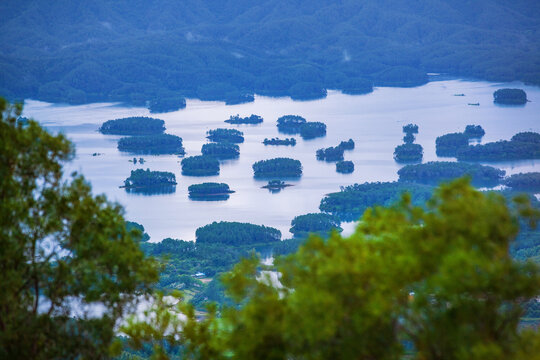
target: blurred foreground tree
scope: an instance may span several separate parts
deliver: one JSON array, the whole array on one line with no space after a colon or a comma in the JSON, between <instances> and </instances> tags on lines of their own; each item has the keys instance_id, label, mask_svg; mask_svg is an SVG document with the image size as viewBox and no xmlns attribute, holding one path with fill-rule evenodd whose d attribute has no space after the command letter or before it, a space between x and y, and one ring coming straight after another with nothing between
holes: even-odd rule
<instances>
[{"instance_id":1,"label":"blurred foreground tree","mask_svg":"<svg viewBox=\"0 0 540 360\"><path fill-rule=\"evenodd\" d=\"M92 196L90 185L81 177L74 174L68 181L63 176L62 165L73 156L72 144L62 135L51 135L35 121L19 121L22 105L11 105L0 97L0 350L0 359L97 359L109 357L118 320L133 308L139 296L149 292L152 283L157 280L158 273L155 260L145 258L137 243L142 234L137 230L127 230L121 206L108 202L104 195Z\"/></svg>"},{"instance_id":2,"label":"blurred foreground tree","mask_svg":"<svg viewBox=\"0 0 540 360\"><path fill-rule=\"evenodd\" d=\"M335 233L327 240L313 236L294 254L276 260L276 272L261 272L258 258L244 260L222 279L237 306L225 308L220 312L212 306L206 319L197 321L192 306L181 302L176 307L164 305L163 299L156 303L151 320L143 323L133 319L125 329L136 345L152 340L156 344L155 358L167 360L166 347L171 344L183 345L186 359L403 359L404 355L416 359L540 359L540 340L537 333L517 329L522 312L521 301L540 295L540 272L537 264L516 262L508 254L509 245L518 233L518 214L510 210L501 194L477 192L464 178L438 188L425 208L413 206L408 195L393 207L367 209L353 235L346 239ZM534 223L539 216L524 199L516 199L515 209Z\"/></svg>"}]
</instances>

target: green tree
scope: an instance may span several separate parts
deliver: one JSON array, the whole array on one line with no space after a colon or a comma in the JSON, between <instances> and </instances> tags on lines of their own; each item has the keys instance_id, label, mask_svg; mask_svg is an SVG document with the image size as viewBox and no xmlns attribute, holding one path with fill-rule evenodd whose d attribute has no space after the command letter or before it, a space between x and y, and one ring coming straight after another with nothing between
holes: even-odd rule
<instances>
[{"instance_id":1,"label":"green tree","mask_svg":"<svg viewBox=\"0 0 540 360\"><path fill-rule=\"evenodd\" d=\"M62 135L52 135L33 120L23 123L16 120L22 111L22 105L11 105L0 97L0 257L0 359L64 359L107 358L113 348L114 330L123 316L132 310L139 296L147 293L158 274L155 261L144 257L137 240L142 234L137 230L127 230L121 206L107 201L104 195L92 196L90 185L80 176L64 177L61 165L72 158L74 151L71 143Z\"/></svg>"},{"instance_id":2,"label":"green tree","mask_svg":"<svg viewBox=\"0 0 540 360\"><path fill-rule=\"evenodd\" d=\"M509 209L503 197L499 194L478 192L464 179L439 187L424 208L414 206L407 194L396 206L371 208L365 212L355 233L347 239L335 233L327 240L313 235L295 254L276 259L276 273L261 272L258 258L245 259L222 279L229 293L238 305L219 311L212 306L205 321L197 322L193 309L183 302L176 310L182 317L157 305L158 315L151 323L132 323L125 329L136 341L162 339L184 346L184 358L205 359L235 358L243 359L403 359L407 342L410 358L418 359L538 359L540 346L539 335L529 331L518 331L518 323L522 313L521 302L540 294L540 271L537 265L515 261L509 256L508 247L518 232L518 215ZM514 208L534 223L539 216L524 199L518 199ZM161 350L155 353L167 358Z\"/></svg>"}]
</instances>

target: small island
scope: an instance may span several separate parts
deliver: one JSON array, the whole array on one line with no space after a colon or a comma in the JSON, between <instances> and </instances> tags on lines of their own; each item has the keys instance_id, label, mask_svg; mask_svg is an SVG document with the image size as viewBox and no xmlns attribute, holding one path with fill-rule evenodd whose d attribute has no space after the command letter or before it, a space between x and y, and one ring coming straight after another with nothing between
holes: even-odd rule
<instances>
[{"instance_id":1,"label":"small island","mask_svg":"<svg viewBox=\"0 0 540 360\"><path fill-rule=\"evenodd\" d=\"M326 238L333 231L342 232L343 230L340 226L340 220L336 217L332 215L323 213L311 213L303 215L297 216L291 221L291 227L289 231L293 234L295 238L303 238L307 237L311 234L315 234Z\"/></svg>"},{"instance_id":2,"label":"small island","mask_svg":"<svg viewBox=\"0 0 540 360\"><path fill-rule=\"evenodd\" d=\"M306 119L300 116L296 115L285 115L278 118L277 123L278 131L282 133L289 134L299 134L301 125L306 123Z\"/></svg>"},{"instance_id":3,"label":"small island","mask_svg":"<svg viewBox=\"0 0 540 360\"><path fill-rule=\"evenodd\" d=\"M500 89L494 92L493 95L494 99L494 103L498 104L511 105L522 105L527 103L527 95L525 91L521 89L514 89L506 88L504 89Z\"/></svg>"},{"instance_id":4,"label":"small island","mask_svg":"<svg viewBox=\"0 0 540 360\"><path fill-rule=\"evenodd\" d=\"M182 109L186 108L186 99L180 96L178 97L170 97L164 98L162 97L151 100L148 107L150 113L164 113L176 111Z\"/></svg>"},{"instance_id":5,"label":"small island","mask_svg":"<svg viewBox=\"0 0 540 360\"><path fill-rule=\"evenodd\" d=\"M412 165L406 165L398 171L399 181L416 182L426 184L436 185L441 182L446 181L465 176L469 176L473 184L477 186L494 186L500 184L505 174L505 171L489 166L458 162L428 162L428 163Z\"/></svg>"},{"instance_id":6,"label":"small island","mask_svg":"<svg viewBox=\"0 0 540 360\"><path fill-rule=\"evenodd\" d=\"M259 124L263 122L263 118L260 116L252 114L251 116L247 117L240 117L237 113L237 115L232 116L227 120L225 120L226 123L235 124Z\"/></svg>"},{"instance_id":7,"label":"small island","mask_svg":"<svg viewBox=\"0 0 540 360\"><path fill-rule=\"evenodd\" d=\"M402 129L405 134L416 134L419 132L419 128L418 125L410 123L406 125L404 125Z\"/></svg>"},{"instance_id":8,"label":"small island","mask_svg":"<svg viewBox=\"0 0 540 360\"><path fill-rule=\"evenodd\" d=\"M451 133L440 136L436 138L436 155L442 157L455 157L458 150L469 145L469 136L464 133Z\"/></svg>"},{"instance_id":9,"label":"small island","mask_svg":"<svg viewBox=\"0 0 540 360\"><path fill-rule=\"evenodd\" d=\"M316 152L316 156L317 160L321 160L329 162L338 161L340 161L344 159L344 150L341 146L338 146L334 147L330 147L322 149L317 150Z\"/></svg>"},{"instance_id":10,"label":"small island","mask_svg":"<svg viewBox=\"0 0 540 360\"><path fill-rule=\"evenodd\" d=\"M105 121L98 130L103 134L112 135L152 135L161 134L165 131L164 120L147 117L129 117L118 119Z\"/></svg>"},{"instance_id":11,"label":"small island","mask_svg":"<svg viewBox=\"0 0 540 360\"><path fill-rule=\"evenodd\" d=\"M280 241L281 237L281 232L274 228L261 225L256 225L248 223L232 222L215 222L196 229L196 244L208 244L212 243L238 246L258 244L266 244Z\"/></svg>"},{"instance_id":12,"label":"small island","mask_svg":"<svg viewBox=\"0 0 540 360\"><path fill-rule=\"evenodd\" d=\"M231 143L224 142L222 143L210 143L202 145L201 151L203 155L212 156L220 160L231 159L235 159L239 157L240 153L239 146L235 144Z\"/></svg>"},{"instance_id":13,"label":"small island","mask_svg":"<svg viewBox=\"0 0 540 360\"><path fill-rule=\"evenodd\" d=\"M477 138L482 138L485 134L485 130L479 125L467 125L465 129L464 134L470 138L470 139Z\"/></svg>"},{"instance_id":14,"label":"small island","mask_svg":"<svg viewBox=\"0 0 540 360\"><path fill-rule=\"evenodd\" d=\"M182 175L193 176L210 176L219 175L220 170L219 161L215 158L211 156L201 155L188 157L183 159L181 163L182 169Z\"/></svg>"},{"instance_id":15,"label":"small island","mask_svg":"<svg viewBox=\"0 0 540 360\"><path fill-rule=\"evenodd\" d=\"M124 185L119 188L125 188L128 192L148 194L171 193L175 191L176 179L174 174L170 172L154 171L139 169L131 171L131 175L124 181Z\"/></svg>"},{"instance_id":16,"label":"small island","mask_svg":"<svg viewBox=\"0 0 540 360\"><path fill-rule=\"evenodd\" d=\"M512 175L504 180L503 184L513 190L521 191L540 192L540 172L532 172L530 173L521 173Z\"/></svg>"},{"instance_id":17,"label":"small island","mask_svg":"<svg viewBox=\"0 0 540 360\"><path fill-rule=\"evenodd\" d=\"M229 194L234 193L234 191L230 190L229 185L224 183L206 182L208 183L196 184L188 186L189 198L193 200L203 200L207 201L226 200L229 198Z\"/></svg>"},{"instance_id":18,"label":"small island","mask_svg":"<svg viewBox=\"0 0 540 360\"><path fill-rule=\"evenodd\" d=\"M254 177L259 178L272 178L276 179L283 178L299 178L302 174L302 166L300 161L288 158L273 158L275 159L263 160L259 161L253 164L252 166L254 173Z\"/></svg>"},{"instance_id":19,"label":"small island","mask_svg":"<svg viewBox=\"0 0 540 360\"><path fill-rule=\"evenodd\" d=\"M354 172L354 163L351 161L340 161L336 163L336 172L344 174L349 174L353 172Z\"/></svg>"},{"instance_id":20,"label":"small island","mask_svg":"<svg viewBox=\"0 0 540 360\"><path fill-rule=\"evenodd\" d=\"M263 142L264 145L276 145L276 146L280 145L291 146L295 146L296 144L296 139L294 138L287 138L283 139L277 138L273 138L271 139L265 138Z\"/></svg>"},{"instance_id":21,"label":"small island","mask_svg":"<svg viewBox=\"0 0 540 360\"><path fill-rule=\"evenodd\" d=\"M211 130L207 131L207 138L212 141L217 142L221 142L240 143L244 142L244 138L242 132L235 129L230 129L218 128L220 129Z\"/></svg>"},{"instance_id":22,"label":"small island","mask_svg":"<svg viewBox=\"0 0 540 360\"><path fill-rule=\"evenodd\" d=\"M503 140L479 145L463 147L458 150L456 156L458 160L473 161L500 161L509 160L532 159L540 159L540 134L532 132L523 132L515 135L509 140Z\"/></svg>"},{"instance_id":23,"label":"small island","mask_svg":"<svg viewBox=\"0 0 540 360\"><path fill-rule=\"evenodd\" d=\"M320 122L306 122L300 126L300 135L303 139L307 140L325 136L326 134L326 126L324 123Z\"/></svg>"},{"instance_id":24,"label":"small island","mask_svg":"<svg viewBox=\"0 0 540 360\"><path fill-rule=\"evenodd\" d=\"M353 140L351 139L350 139L346 141L341 141L339 145L338 146L345 150L352 150L355 148L355 144Z\"/></svg>"},{"instance_id":25,"label":"small island","mask_svg":"<svg viewBox=\"0 0 540 360\"><path fill-rule=\"evenodd\" d=\"M414 162L418 162L422 160L423 156L423 149L421 145L417 144L409 144L405 143L396 147L394 153L394 158L396 162L401 163Z\"/></svg>"},{"instance_id":26,"label":"small island","mask_svg":"<svg viewBox=\"0 0 540 360\"><path fill-rule=\"evenodd\" d=\"M124 152L135 154L146 155L173 154L178 155L184 155L185 153L182 142L182 138L175 135L165 134L160 134L158 135L152 135L128 137L121 138L118 142L118 150Z\"/></svg>"},{"instance_id":27,"label":"small island","mask_svg":"<svg viewBox=\"0 0 540 360\"><path fill-rule=\"evenodd\" d=\"M267 185L262 186L262 188L266 188L267 189L271 192L273 193L278 192L282 189L286 187L293 186L292 184L288 184L281 180L272 180L268 181Z\"/></svg>"}]
</instances>

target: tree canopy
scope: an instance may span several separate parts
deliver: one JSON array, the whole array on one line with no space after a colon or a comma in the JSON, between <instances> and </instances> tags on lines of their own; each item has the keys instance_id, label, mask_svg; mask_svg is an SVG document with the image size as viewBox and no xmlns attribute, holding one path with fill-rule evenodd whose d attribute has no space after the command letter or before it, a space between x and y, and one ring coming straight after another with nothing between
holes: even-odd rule
<instances>
[{"instance_id":1,"label":"tree canopy","mask_svg":"<svg viewBox=\"0 0 540 360\"><path fill-rule=\"evenodd\" d=\"M9 104L0 98L0 197L0 330L0 359L41 359L106 358L110 357L116 328L127 312L132 311L140 296L149 293L158 276L156 262L145 257L139 246L142 233L134 228L128 231L122 208L117 204L108 201L104 195L94 196L89 183L80 175L63 176L63 164L74 156L73 146L62 134L51 135L32 119L24 124L16 121L21 112L22 106Z\"/></svg>"},{"instance_id":2,"label":"tree canopy","mask_svg":"<svg viewBox=\"0 0 540 360\"><path fill-rule=\"evenodd\" d=\"M164 120L147 117L129 117L113 120L109 120L103 123L99 129L100 132L104 134L117 135L144 135L161 134L165 131Z\"/></svg>"},{"instance_id":3,"label":"tree canopy","mask_svg":"<svg viewBox=\"0 0 540 360\"><path fill-rule=\"evenodd\" d=\"M174 310L158 301L154 308L155 316L146 322L132 322L124 329L135 343L151 339L185 347L185 357L197 359L284 359L297 358L320 359L402 359L406 357L429 360L444 359L482 360L487 359L539 359L540 335L536 332L518 328L523 311L522 302L540 295L540 267L532 263L516 261L509 256L508 248L519 232L517 213L536 223L540 214L532 211L525 199L516 199L517 211L510 211L501 194L476 192L464 179L437 189L425 208L414 207L405 195L398 205L387 208L376 207L365 212L354 234L345 239L335 232L328 240L314 235L293 254L275 260L276 277L259 269L259 259L255 257L241 261L232 272L221 278L235 306L226 306L218 313L216 307L209 307L205 320L197 319L193 307L181 302ZM166 347L157 342L157 351L166 359Z\"/></svg>"},{"instance_id":4,"label":"tree canopy","mask_svg":"<svg viewBox=\"0 0 540 360\"><path fill-rule=\"evenodd\" d=\"M119 151L140 155L154 155L167 154L184 155L185 152L181 138L175 135L167 134L159 134L157 135L146 135L142 136L126 137L119 139L117 147Z\"/></svg>"}]
</instances>

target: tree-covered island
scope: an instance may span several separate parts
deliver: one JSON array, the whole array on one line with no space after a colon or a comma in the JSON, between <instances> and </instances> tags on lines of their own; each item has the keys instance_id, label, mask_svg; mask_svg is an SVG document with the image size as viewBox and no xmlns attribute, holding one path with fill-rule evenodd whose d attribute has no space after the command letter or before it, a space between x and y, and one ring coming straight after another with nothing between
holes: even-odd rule
<instances>
[{"instance_id":1,"label":"tree-covered island","mask_svg":"<svg viewBox=\"0 0 540 360\"><path fill-rule=\"evenodd\" d=\"M418 125L410 123L408 124L403 126L402 129L405 134L417 134L419 130L419 129Z\"/></svg>"},{"instance_id":2,"label":"tree-covered island","mask_svg":"<svg viewBox=\"0 0 540 360\"><path fill-rule=\"evenodd\" d=\"M215 157L204 155L200 155L188 157L183 159L181 163L182 169L182 175L193 176L210 176L219 175L220 169L219 161Z\"/></svg>"},{"instance_id":3,"label":"tree-covered island","mask_svg":"<svg viewBox=\"0 0 540 360\"><path fill-rule=\"evenodd\" d=\"M304 238L312 234L316 234L320 236L327 237L331 231L343 232L343 230L340 226L340 220L336 217L332 215L324 213L310 213L304 215L296 216L291 222L291 227L289 231L297 238Z\"/></svg>"},{"instance_id":4,"label":"tree-covered island","mask_svg":"<svg viewBox=\"0 0 540 360\"><path fill-rule=\"evenodd\" d=\"M244 142L243 132L235 129L230 129L218 128L220 129L211 130L207 131L207 138L212 141L217 142L221 142L240 143Z\"/></svg>"},{"instance_id":5,"label":"tree-covered island","mask_svg":"<svg viewBox=\"0 0 540 360\"><path fill-rule=\"evenodd\" d=\"M269 180L267 184L261 187L264 188L265 188L271 191L272 192L278 192L282 189L286 187L293 186L292 184L289 184L281 180Z\"/></svg>"},{"instance_id":6,"label":"tree-covered island","mask_svg":"<svg viewBox=\"0 0 540 360\"><path fill-rule=\"evenodd\" d=\"M410 144L404 143L406 144L398 145L395 149L394 154L394 158L396 162L401 163L414 162L418 162L422 160L423 156L423 149L421 145L412 143Z\"/></svg>"},{"instance_id":7,"label":"tree-covered island","mask_svg":"<svg viewBox=\"0 0 540 360\"><path fill-rule=\"evenodd\" d=\"M351 161L338 161L336 164L336 172L344 174L349 174L353 172L354 172L354 163Z\"/></svg>"},{"instance_id":8,"label":"tree-covered island","mask_svg":"<svg viewBox=\"0 0 540 360\"><path fill-rule=\"evenodd\" d=\"M182 142L182 138L175 135L167 134L159 134L157 135L151 135L127 137L119 139L117 147L119 151L142 155L154 155L165 154L184 155L185 153Z\"/></svg>"},{"instance_id":9,"label":"tree-covered island","mask_svg":"<svg viewBox=\"0 0 540 360\"><path fill-rule=\"evenodd\" d=\"M279 132L286 134L299 134L301 125L307 123L306 119L300 116L296 115L285 115L277 118L277 127Z\"/></svg>"},{"instance_id":10,"label":"tree-covered island","mask_svg":"<svg viewBox=\"0 0 540 360\"><path fill-rule=\"evenodd\" d=\"M229 198L229 194L234 193L230 188L228 184L224 183L207 182L207 183L189 185L188 190L190 199L199 200L225 200Z\"/></svg>"},{"instance_id":11,"label":"tree-covered island","mask_svg":"<svg viewBox=\"0 0 540 360\"><path fill-rule=\"evenodd\" d=\"M452 180L459 177L470 176L472 183L478 186L494 186L500 184L505 174L505 171L489 166L460 162L429 162L422 164L406 165L398 171L399 181L415 182L435 185L439 183Z\"/></svg>"},{"instance_id":12,"label":"tree-covered island","mask_svg":"<svg viewBox=\"0 0 540 360\"><path fill-rule=\"evenodd\" d=\"M242 246L240 245L259 244L270 243L280 241L281 237L281 232L274 228L261 225L256 225L248 223L232 222L215 222L196 229L196 242L199 244L204 243L206 244L213 243Z\"/></svg>"},{"instance_id":13,"label":"tree-covered island","mask_svg":"<svg viewBox=\"0 0 540 360\"><path fill-rule=\"evenodd\" d=\"M123 118L105 121L98 130L103 134L112 135L149 135L162 134L165 130L164 121L160 119L145 117L126 117L128 118Z\"/></svg>"},{"instance_id":14,"label":"tree-covered island","mask_svg":"<svg viewBox=\"0 0 540 360\"><path fill-rule=\"evenodd\" d=\"M212 156L220 160L231 159L239 158L240 152L239 146L233 143L225 142L220 142L218 143L210 143L202 145L201 151L203 155Z\"/></svg>"},{"instance_id":15,"label":"tree-covered island","mask_svg":"<svg viewBox=\"0 0 540 360\"><path fill-rule=\"evenodd\" d=\"M275 179L284 178L294 178L302 176L302 166L300 161L298 160L287 158L273 158L275 159L263 160L259 161L253 164L252 166L254 173L254 178L271 178Z\"/></svg>"},{"instance_id":16,"label":"tree-covered island","mask_svg":"<svg viewBox=\"0 0 540 360\"><path fill-rule=\"evenodd\" d=\"M527 103L527 95L525 91L521 89L514 89L507 88L503 89L496 90L493 94L495 104L514 105L522 105Z\"/></svg>"},{"instance_id":17,"label":"tree-covered island","mask_svg":"<svg viewBox=\"0 0 540 360\"><path fill-rule=\"evenodd\" d=\"M468 136L470 138L482 138L485 134L485 130L479 125L467 125L465 129L464 134Z\"/></svg>"},{"instance_id":18,"label":"tree-covered island","mask_svg":"<svg viewBox=\"0 0 540 360\"><path fill-rule=\"evenodd\" d=\"M270 139L266 138L262 141L264 145L278 145L291 146L295 146L296 144L296 139L294 138L287 138L283 139L277 138L272 138Z\"/></svg>"},{"instance_id":19,"label":"tree-covered island","mask_svg":"<svg viewBox=\"0 0 540 360\"><path fill-rule=\"evenodd\" d=\"M233 115L227 120L225 120L226 123L235 124L259 124L263 122L263 118L261 116L255 115L253 114L247 117L241 117L237 114L238 115Z\"/></svg>"},{"instance_id":20,"label":"tree-covered island","mask_svg":"<svg viewBox=\"0 0 540 360\"><path fill-rule=\"evenodd\" d=\"M540 134L533 132L523 132L515 135L509 140L504 140L471 146L463 147L458 150L456 155L458 160L473 161L501 161L508 160L531 159L540 159Z\"/></svg>"},{"instance_id":21,"label":"tree-covered island","mask_svg":"<svg viewBox=\"0 0 540 360\"><path fill-rule=\"evenodd\" d=\"M469 136L464 133L451 133L443 135L436 138L436 155L442 157L455 157L458 150L469 145Z\"/></svg>"},{"instance_id":22,"label":"tree-covered island","mask_svg":"<svg viewBox=\"0 0 540 360\"><path fill-rule=\"evenodd\" d=\"M186 106L186 99L183 97L160 97L152 100L149 103L148 110L149 108L150 113L164 113L169 112L176 111L180 109L184 109Z\"/></svg>"},{"instance_id":23,"label":"tree-covered island","mask_svg":"<svg viewBox=\"0 0 540 360\"><path fill-rule=\"evenodd\" d=\"M175 185L177 184L175 175L170 172L145 170L141 169L131 170L131 175L124 181L124 185L120 187L131 193L135 193L149 195L174 193L176 189Z\"/></svg>"},{"instance_id":24,"label":"tree-covered island","mask_svg":"<svg viewBox=\"0 0 540 360\"><path fill-rule=\"evenodd\" d=\"M523 191L540 192L540 172L531 172L529 173L521 173L512 175L504 179L503 184L508 187L512 188L512 190Z\"/></svg>"},{"instance_id":25,"label":"tree-covered island","mask_svg":"<svg viewBox=\"0 0 540 360\"><path fill-rule=\"evenodd\" d=\"M300 126L300 135L304 140L313 139L318 137L322 137L326 135L326 126L324 123L320 122L306 122Z\"/></svg>"},{"instance_id":26,"label":"tree-covered island","mask_svg":"<svg viewBox=\"0 0 540 360\"><path fill-rule=\"evenodd\" d=\"M317 160L321 160L329 162L340 161L344 159L344 150L343 148L339 146L334 146L336 147L330 147L322 149L318 149L316 152L316 156Z\"/></svg>"}]
</instances>

